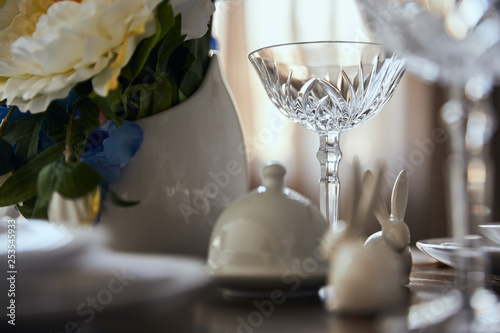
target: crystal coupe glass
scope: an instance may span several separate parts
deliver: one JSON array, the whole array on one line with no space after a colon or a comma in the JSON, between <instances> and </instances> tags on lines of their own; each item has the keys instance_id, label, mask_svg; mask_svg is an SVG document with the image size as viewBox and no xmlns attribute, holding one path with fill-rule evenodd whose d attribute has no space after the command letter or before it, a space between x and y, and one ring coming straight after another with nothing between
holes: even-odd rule
<instances>
[{"instance_id":1,"label":"crystal coupe glass","mask_svg":"<svg viewBox=\"0 0 500 333\"><path fill-rule=\"evenodd\" d=\"M339 142L340 134L365 122L377 114L390 99L404 72L404 62L393 53L388 51L380 44L357 42L338 42L322 41L284 44L261 48L249 54L249 59L257 71L270 99L283 115L307 129L317 132L320 138L320 145L317 155L321 168L321 177L319 181L320 209L334 231L337 231L340 182L338 172L342 154Z\"/></svg>"}]
</instances>

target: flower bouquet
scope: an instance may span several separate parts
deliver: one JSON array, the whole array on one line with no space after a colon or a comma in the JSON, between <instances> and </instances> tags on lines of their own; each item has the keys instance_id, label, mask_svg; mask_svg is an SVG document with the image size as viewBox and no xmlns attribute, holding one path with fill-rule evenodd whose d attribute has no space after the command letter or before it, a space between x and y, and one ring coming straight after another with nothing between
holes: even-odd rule
<instances>
[{"instance_id":1,"label":"flower bouquet","mask_svg":"<svg viewBox=\"0 0 500 333\"><path fill-rule=\"evenodd\" d=\"M8 0L0 2L0 133L0 207L15 205L24 217L83 223L91 223L98 216L103 198L122 206L134 205L138 201L124 201L109 189L108 185L119 178L120 171L139 149L142 139L142 129L132 121L167 110L183 101L193 94L202 82L208 62L210 43L210 21L214 6L211 0Z\"/></svg>"}]
</instances>

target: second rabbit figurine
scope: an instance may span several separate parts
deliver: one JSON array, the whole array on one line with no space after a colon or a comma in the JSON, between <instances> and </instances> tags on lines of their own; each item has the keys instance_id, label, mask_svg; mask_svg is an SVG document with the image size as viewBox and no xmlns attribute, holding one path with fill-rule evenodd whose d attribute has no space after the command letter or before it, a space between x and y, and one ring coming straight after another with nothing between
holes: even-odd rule
<instances>
[{"instance_id":1,"label":"second rabbit figurine","mask_svg":"<svg viewBox=\"0 0 500 333\"><path fill-rule=\"evenodd\" d=\"M383 200L379 195L374 205L374 214L378 221L382 225L382 230L371 235L366 241L364 245L365 247L374 249L376 251L383 250L390 250L393 254L396 260L400 260L405 273L402 278L402 285L409 284L409 277L412 266L412 258L410 248L410 232L408 227L404 220L408 196L408 178L406 170L402 170L399 174L396 180L392 191L391 202L391 213L390 215Z\"/></svg>"},{"instance_id":2,"label":"second rabbit figurine","mask_svg":"<svg viewBox=\"0 0 500 333\"><path fill-rule=\"evenodd\" d=\"M364 224L373 210L373 206L378 196L378 187L381 181L383 172L379 170L375 176L370 170L364 173L361 183L355 182L354 186L353 215L349 220L344 230L333 235L330 229L325 239L330 260L330 267L328 277L328 285L325 289L326 299L325 306L330 311L348 314L365 314L370 315L400 308L405 303L405 295L401 287L402 265L401 260L394 260L393 250L386 247L380 247L375 251L363 246L361 235Z\"/></svg>"}]
</instances>

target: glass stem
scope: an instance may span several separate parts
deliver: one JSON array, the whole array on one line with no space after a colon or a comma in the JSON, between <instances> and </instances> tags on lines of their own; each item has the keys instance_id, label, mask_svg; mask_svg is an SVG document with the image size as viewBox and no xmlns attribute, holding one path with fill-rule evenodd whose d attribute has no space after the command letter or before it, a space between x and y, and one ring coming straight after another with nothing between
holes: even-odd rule
<instances>
[{"instance_id":1,"label":"glass stem","mask_svg":"<svg viewBox=\"0 0 500 333\"><path fill-rule=\"evenodd\" d=\"M447 195L448 199L447 203L449 216L449 224L454 238L462 239L470 233L469 226L469 212L467 192L466 158L465 143L465 122L467 111L464 105L463 100L462 91L458 88L449 88L450 99L445 103L441 109L441 117L450 139L450 153L447 160Z\"/></svg>"},{"instance_id":2,"label":"glass stem","mask_svg":"<svg viewBox=\"0 0 500 333\"><path fill-rule=\"evenodd\" d=\"M450 90L450 100L442 107L441 116L450 138L450 153L448 159L448 206L452 235L456 238L462 239L468 234L478 234L477 225L491 220L492 197L493 190L491 186L493 174L490 152L490 143L492 135L496 129L496 124L495 112L492 108L489 94L475 100L467 98L463 91L455 88Z\"/></svg>"},{"instance_id":3,"label":"glass stem","mask_svg":"<svg viewBox=\"0 0 500 333\"><path fill-rule=\"evenodd\" d=\"M489 151L489 145L492 133L495 129L496 120L489 104L489 96L483 96L483 100L472 100L465 95L463 90L455 88L450 89L450 100L441 108L441 116L450 138L450 153L448 157L448 205L453 237L462 241L462 247L454 253L456 265L456 284L463 297L462 311L465 318L474 318L471 300L476 291L486 288L486 278L489 264L485 253L482 248L482 239L477 228L478 224L490 220L491 193L489 175L491 171Z\"/></svg>"},{"instance_id":4,"label":"glass stem","mask_svg":"<svg viewBox=\"0 0 500 333\"><path fill-rule=\"evenodd\" d=\"M339 171L339 165L342 158L342 154L339 141L340 137L340 132L328 132L324 133L320 133L320 146L317 155L321 168L321 177L319 181L320 207L321 212L330 225L331 229L335 232L338 228L339 214L339 199L340 183L338 171Z\"/></svg>"}]
</instances>

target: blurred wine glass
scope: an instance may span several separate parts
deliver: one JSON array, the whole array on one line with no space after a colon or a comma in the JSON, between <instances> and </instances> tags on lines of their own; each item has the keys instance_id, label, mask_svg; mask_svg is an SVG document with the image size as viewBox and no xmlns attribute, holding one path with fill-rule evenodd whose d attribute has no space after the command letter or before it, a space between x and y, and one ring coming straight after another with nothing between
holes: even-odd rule
<instances>
[{"instance_id":1,"label":"blurred wine glass","mask_svg":"<svg viewBox=\"0 0 500 333\"><path fill-rule=\"evenodd\" d=\"M447 129L450 139L450 153L447 160L447 199L453 235L461 240L464 250L459 252L457 260L461 262L458 280L466 298L465 306L471 308L474 291L484 290L484 258L481 254L481 239L470 235L478 233L478 225L490 221L492 204L492 164L489 152L489 144L497 125L496 115L491 105L490 94L496 81L500 76L500 0L356 0L369 27L378 39L406 58L408 71L426 81L439 83L447 87L449 98L441 110L441 118ZM470 325L466 330L474 330Z\"/></svg>"},{"instance_id":2,"label":"blurred wine glass","mask_svg":"<svg viewBox=\"0 0 500 333\"><path fill-rule=\"evenodd\" d=\"M491 197L492 189L488 187L492 182L487 180L491 173L491 163L488 152L488 144L496 128L496 118L489 99L494 82L500 75L500 1L465 0L357 0L362 12L370 28L381 41L402 54L408 62L408 71L426 81L440 83L447 87L450 98L441 111L441 117L448 130L451 140L451 153L448 160L449 179L448 193L450 197L450 217L452 221L454 235L461 238L476 231L475 226L489 219L491 210Z\"/></svg>"}]
</instances>

